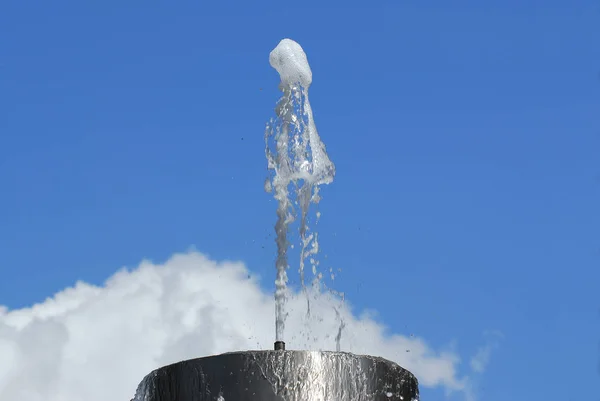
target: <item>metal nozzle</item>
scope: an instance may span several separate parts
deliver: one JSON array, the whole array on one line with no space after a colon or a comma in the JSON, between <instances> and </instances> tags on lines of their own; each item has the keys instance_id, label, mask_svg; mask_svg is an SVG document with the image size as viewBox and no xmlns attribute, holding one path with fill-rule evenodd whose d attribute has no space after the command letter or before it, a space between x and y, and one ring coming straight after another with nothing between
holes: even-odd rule
<instances>
[{"instance_id":1,"label":"metal nozzle","mask_svg":"<svg viewBox=\"0 0 600 401\"><path fill-rule=\"evenodd\" d=\"M274 350L278 351L279 350L285 350L285 342L281 341L276 341L274 344Z\"/></svg>"}]
</instances>

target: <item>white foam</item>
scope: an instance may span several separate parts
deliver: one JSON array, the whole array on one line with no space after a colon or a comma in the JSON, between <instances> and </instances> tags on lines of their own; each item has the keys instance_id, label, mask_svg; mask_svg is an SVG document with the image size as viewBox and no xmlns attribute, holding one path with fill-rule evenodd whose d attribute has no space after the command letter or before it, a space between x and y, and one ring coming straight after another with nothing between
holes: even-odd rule
<instances>
[{"instance_id":1,"label":"white foam","mask_svg":"<svg viewBox=\"0 0 600 401\"><path fill-rule=\"evenodd\" d=\"M271 51L269 59L271 66L276 69L280 76L281 80L280 86L290 86L299 84L306 88L308 88L312 82L312 72L308 63L307 57L301 46L296 42L290 39L283 39L274 50Z\"/></svg>"}]
</instances>

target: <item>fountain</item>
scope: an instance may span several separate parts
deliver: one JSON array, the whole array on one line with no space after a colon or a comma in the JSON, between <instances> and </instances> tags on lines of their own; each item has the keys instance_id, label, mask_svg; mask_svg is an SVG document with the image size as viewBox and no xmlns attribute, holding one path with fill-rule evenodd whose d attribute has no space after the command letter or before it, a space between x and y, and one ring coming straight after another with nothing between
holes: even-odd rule
<instances>
[{"instance_id":1,"label":"fountain","mask_svg":"<svg viewBox=\"0 0 600 401\"><path fill-rule=\"evenodd\" d=\"M312 265L313 279L311 284L319 290L321 276L317 271L318 262L314 256L318 251L317 233L309 230L307 217L310 203L319 203L319 186L333 182L335 169L317 132L308 97L308 89L312 81L312 74L304 50L295 42L285 38L270 54L270 63L278 72L281 78L280 88L283 95L276 108L277 118L268 124L265 136L268 166L272 174L265 183L265 191L272 192L278 202L276 230L277 240L275 307L275 337L274 350L267 350L235 352L184 361L160 368L147 375L138 386L134 401L385 401L417 401L419 395L417 379L409 371L390 361L377 357L340 352L340 342L343 320L336 338L336 351L320 351L286 350L284 339L286 313L288 254L288 228L299 213L300 255L299 271L302 290L307 298L307 314L310 314L310 299L306 290L304 269L306 260Z\"/></svg>"},{"instance_id":2,"label":"fountain","mask_svg":"<svg viewBox=\"0 0 600 401\"><path fill-rule=\"evenodd\" d=\"M411 373L397 365L384 359L370 356L359 356L345 352L293 351L277 350L236 352L185 361L161 368L149 374L139 385L135 401L302 401L410 401L418 398L418 382Z\"/></svg>"}]
</instances>

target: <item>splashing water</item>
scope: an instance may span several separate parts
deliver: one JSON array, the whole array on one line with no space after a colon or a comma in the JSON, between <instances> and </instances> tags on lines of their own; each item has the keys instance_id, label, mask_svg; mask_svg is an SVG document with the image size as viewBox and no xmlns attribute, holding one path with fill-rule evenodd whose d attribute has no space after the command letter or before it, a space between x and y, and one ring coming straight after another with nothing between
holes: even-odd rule
<instances>
[{"instance_id":1,"label":"splashing water","mask_svg":"<svg viewBox=\"0 0 600 401\"><path fill-rule=\"evenodd\" d=\"M278 202L277 221L275 226L277 250L276 267L277 271L275 296L276 306L276 341L282 341L286 317L285 304L287 291L288 247L288 227L297 217L296 204L300 210L299 232L301 245L299 270L302 289L306 293L304 268L307 258L311 264L314 278L313 285L318 285L321 275L317 273L318 260L314 257L319 250L317 233L310 233L307 220L310 203L319 203L319 185L332 183L335 173L335 167L328 157L325 147L318 134L314 121L307 90L312 82L312 73L305 53L299 44L289 39L283 39L270 54L269 63L279 73L281 80L279 87L283 94L276 107L276 118L268 123L265 131L266 155L271 173L265 182L265 190L273 193ZM307 312L310 313L310 304L307 297Z\"/></svg>"}]
</instances>

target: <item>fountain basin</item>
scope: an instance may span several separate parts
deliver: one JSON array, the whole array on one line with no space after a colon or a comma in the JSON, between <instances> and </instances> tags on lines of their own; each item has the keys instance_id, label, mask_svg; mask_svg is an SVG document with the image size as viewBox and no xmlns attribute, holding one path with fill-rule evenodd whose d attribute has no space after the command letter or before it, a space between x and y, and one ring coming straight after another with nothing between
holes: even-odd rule
<instances>
[{"instance_id":1,"label":"fountain basin","mask_svg":"<svg viewBox=\"0 0 600 401\"><path fill-rule=\"evenodd\" d=\"M147 375L139 385L134 400L139 401L356 401L405 401L418 400L418 381L412 373L396 364L382 358L341 352L280 350L271 351L230 352L229 353L184 361L160 368Z\"/></svg>"}]
</instances>

